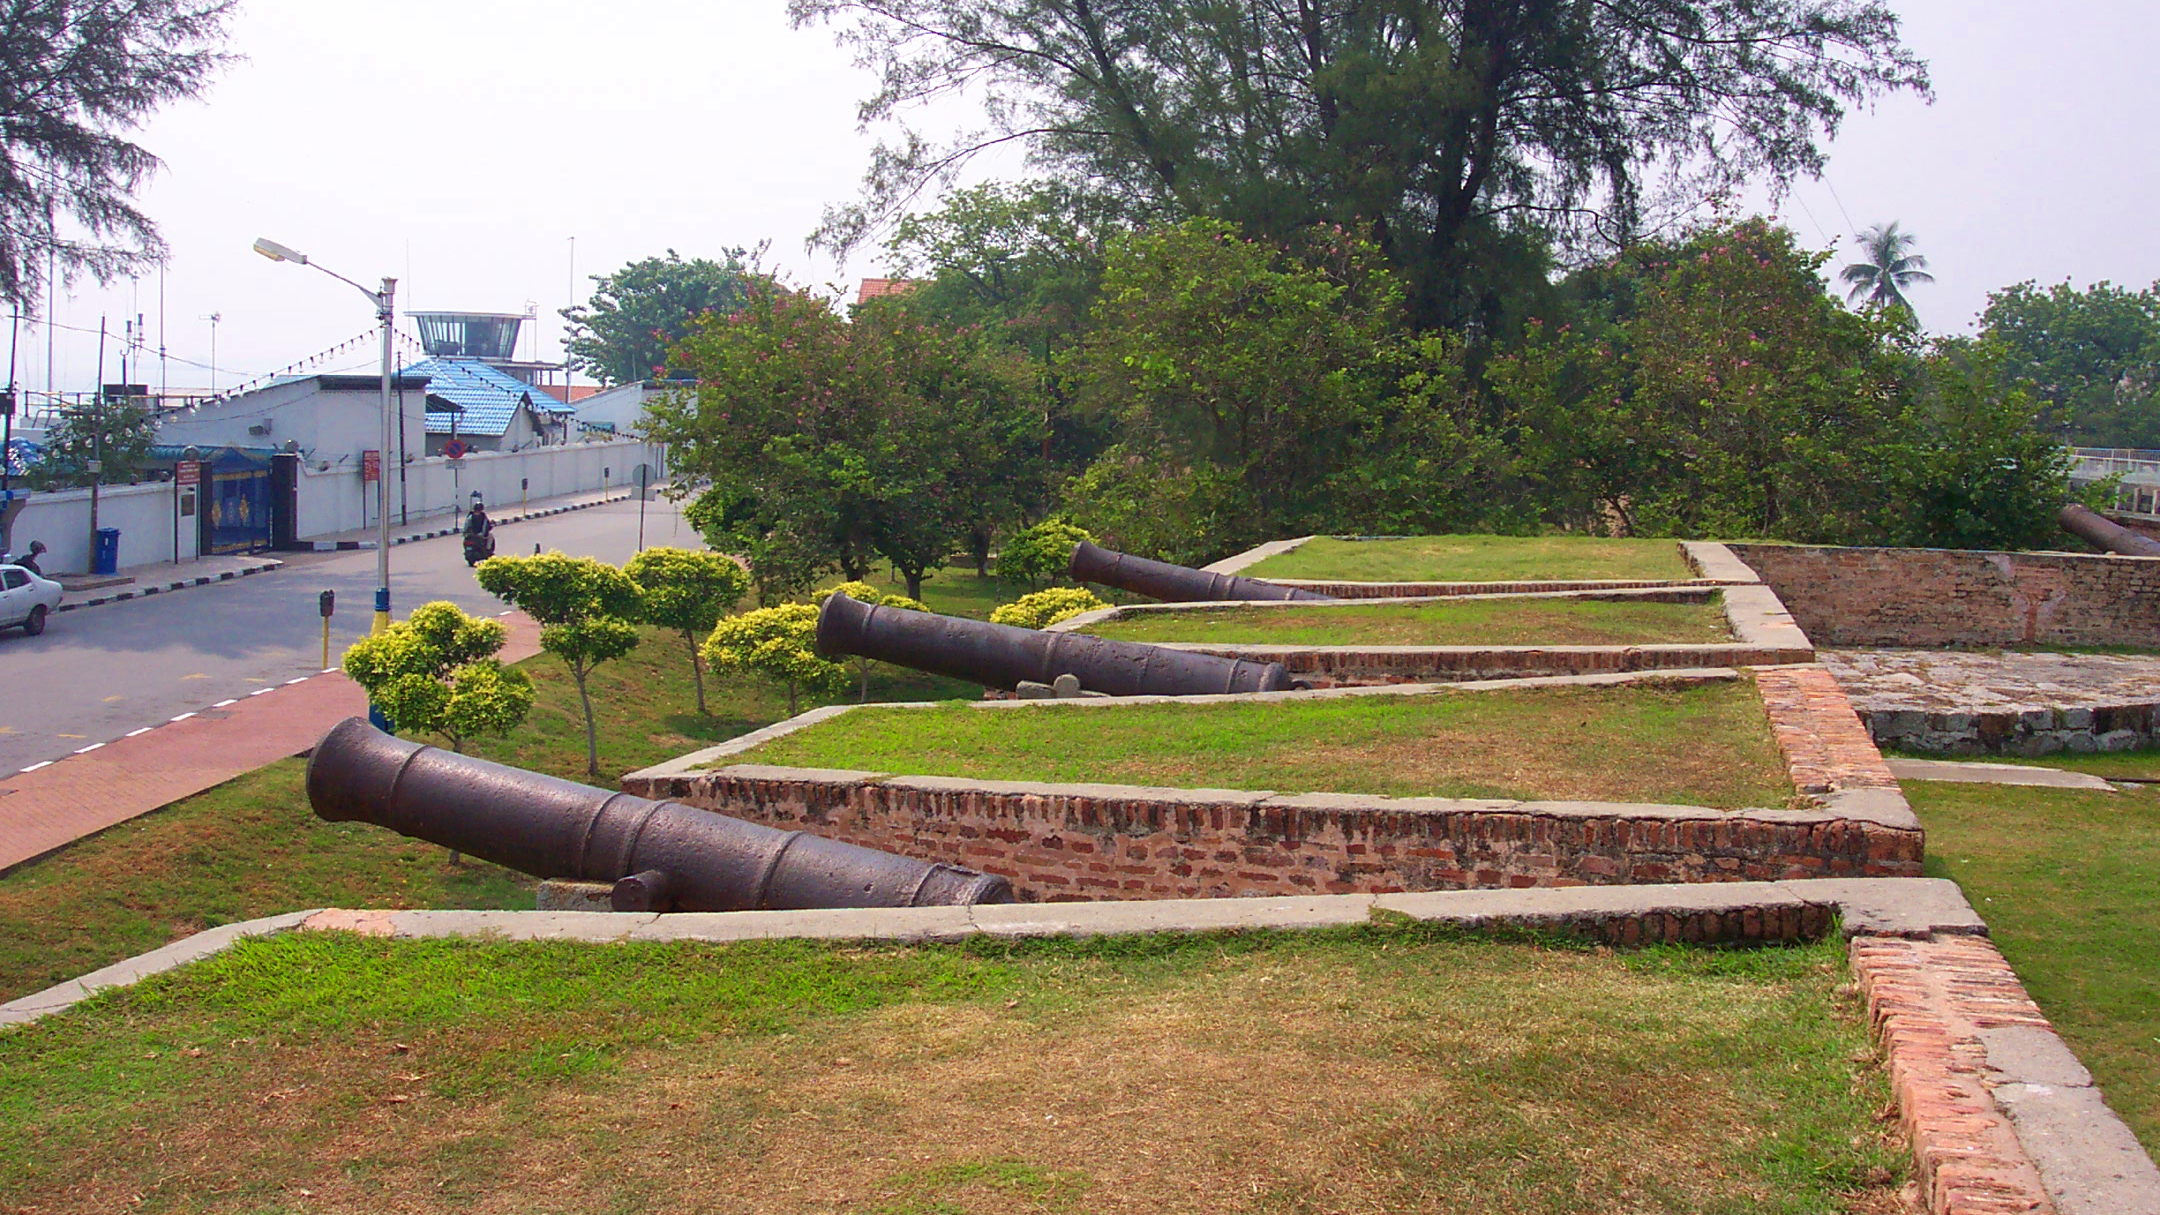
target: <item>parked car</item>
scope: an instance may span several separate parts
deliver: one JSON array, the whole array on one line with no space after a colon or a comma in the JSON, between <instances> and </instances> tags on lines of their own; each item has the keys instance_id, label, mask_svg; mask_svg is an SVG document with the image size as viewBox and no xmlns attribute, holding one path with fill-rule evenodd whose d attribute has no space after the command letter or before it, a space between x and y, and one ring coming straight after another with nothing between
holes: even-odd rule
<instances>
[{"instance_id":1,"label":"parked car","mask_svg":"<svg viewBox=\"0 0 2160 1215\"><path fill-rule=\"evenodd\" d=\"M28 635L37 635L43 632L48 615L59 607L63 591L62 585L16 565L0 565L0 628L21 626Z\"/></svg>"}]
</instances>

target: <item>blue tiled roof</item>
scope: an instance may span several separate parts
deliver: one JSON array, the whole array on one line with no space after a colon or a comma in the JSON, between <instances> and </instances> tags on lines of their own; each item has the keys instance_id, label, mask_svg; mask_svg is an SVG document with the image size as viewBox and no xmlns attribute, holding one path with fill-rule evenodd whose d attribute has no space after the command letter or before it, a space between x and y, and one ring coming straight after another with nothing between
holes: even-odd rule
<instances>
[{"instance_id":1,"label":"blue tiled roof","mask_svg":"<svg viewBox=\"0 0 2160 1215\"><path fill-rule=\"evenodd\" d=\"M539 389L481 362L436 358L405 368L405 374L428 377L427 392L461 406L463 413L429 412L426 419L427 434L503 435L525 399L529 398L534 408L547 415L573 415L575 410Z\"/></svg>"}]
</instances>

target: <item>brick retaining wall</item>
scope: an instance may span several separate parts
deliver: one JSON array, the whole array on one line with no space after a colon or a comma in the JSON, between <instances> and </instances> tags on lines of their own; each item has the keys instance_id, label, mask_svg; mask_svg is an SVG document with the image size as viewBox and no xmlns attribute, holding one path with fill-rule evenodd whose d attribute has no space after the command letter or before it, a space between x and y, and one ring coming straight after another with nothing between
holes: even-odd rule
<instances>
[{"instance_id":1,"label":"brick retaining wall","mask_svg":"<svg viewBox=\"0 0 2160 1215\"><path fill-rule=\"evenodd\" d=\"M1938 646L2105 645L2160 646L2160 558L1914 549L1815 547L1733 543L1727 546L1769 583L1810 638L1820 646Z\"/></svg>"},{"instance_id":2,"label":"brick retaining wall","mask_svg":"<svg viewBox=\"0 0 2160 1215\"><path fill-rule=\"evenodd\" d=\"M624 778L625 789L644 797L679 801L748 820L1006 875L1027 900L1181 898L1872 876L1916 876L1920 872L1921 834L1914 825L1897 826L1822 809L1731 811L1608 803L1486 801L1040 784L741 766L682 775Z\"/></svg>"}]
</instances>

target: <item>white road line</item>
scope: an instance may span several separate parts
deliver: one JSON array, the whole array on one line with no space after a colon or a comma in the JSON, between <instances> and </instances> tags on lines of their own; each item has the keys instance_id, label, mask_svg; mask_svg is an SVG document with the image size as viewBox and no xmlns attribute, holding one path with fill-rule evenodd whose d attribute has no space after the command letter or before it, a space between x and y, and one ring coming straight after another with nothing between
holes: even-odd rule
<instances>
[{"instance_id":1,"label":"white road line","mask_svg":"<svg viewBox=\"0 0 2160 1215\"><path fill-rule=\"evenodd\" d=\"M170 719L170 722L176 723L190 718L196 715L191 711L179 715Z\"/></svg>"},{"instance_id":2,"label":"white road line","mask_svg":"<svg viewBox=\"0 0 2160 1215\"><path fill-rule=\"evenodd\" d=\"M100 742L75 750L72 754L81 755L101 748L107 744Z\"/></svg>"},{"instance_id":3,"label":"white road line","mask_svg":"<svg viewBox=\"0 0 2160 1215\"><path fill-rule=\"evenodd\" d=\"M19 770L23 773L33 772L51 765L54 761L48 760L33 764Z\"/></svg>"},{"instance_id":4,"label":"white road line","mask_svg":"<svg viewBox=\"0 0 2160 1215\"><path fill-rule=\"evenodd\" d=\"M216 702L211 708L217 708L227 707L236 703L238 698L234 698Z\"/></svg>"},{"instance_id":5,"label":"white road line","mask_svg":"<svg viewBox=\"0 0 2160 1215\"><path fill-rule=\"evenodd\" d=\"M129 732L122 737L132 738L149 732L152 727L144 727Z\"/></svg>"},{"instance_id":6,"label":"white road line","mask_svg":"<svg viewBox=\"0 0 2160 1215\"><path fill-rule=\"evenodd\" d=\"M284 686L289 686L303 682L309 677L297 677L286 681Z\"/></svg>"},{"instance_id":7,"label":"white road line","mask_svg":"<svg viewBox=\"0 0 2160 1215\"><path fill-rule=\"evenodd\" d=\"M265 694L275 691L276 687L268 687L251 691L248 695L253 696Z\"/></svg>"}]
</instances>

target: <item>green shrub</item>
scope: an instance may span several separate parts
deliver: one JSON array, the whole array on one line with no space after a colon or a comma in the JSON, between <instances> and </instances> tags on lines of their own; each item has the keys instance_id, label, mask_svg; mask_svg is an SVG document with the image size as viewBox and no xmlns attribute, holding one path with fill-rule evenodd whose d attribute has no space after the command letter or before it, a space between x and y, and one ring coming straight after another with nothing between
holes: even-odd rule
<instances>
[{"instance_id":1,"label":"green shrub","mask_svg":"<svg viewBox=\"0 0 2160 1215\"><path fill-rule=\"evenodd\" d=\"M1106 602L1085 589L1074 587L1054 587L1029 594L1012 603L998 607L991 612L990 618L993 623L1036 629L1042 629L1085 612L1109 606Z\"/></svg>"},{"instance_id":2,"label":"green shrub","mask_svg":"<svg viewBox=\"0 0 2160 1215\"><path fill-rule=\"evenodd\" d=\"M1001 548L996 567L998 577L1012 581L1023 582L1033 588L1064 575L1068 568L1073 551L1082 541L1091 541L1095 538L1086 530L1062 519L1052 518L1025 529L1008 538Z\"/></svg>"}]
</instances>

